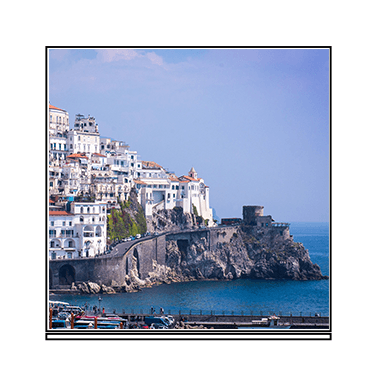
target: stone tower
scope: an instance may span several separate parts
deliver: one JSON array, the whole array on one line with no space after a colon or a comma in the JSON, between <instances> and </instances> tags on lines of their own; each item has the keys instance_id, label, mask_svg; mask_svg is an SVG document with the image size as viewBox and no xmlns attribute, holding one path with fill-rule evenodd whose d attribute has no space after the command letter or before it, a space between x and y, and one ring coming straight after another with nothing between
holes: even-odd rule
<instances>
[{"instance_id":1,"label":"stone tower","mask_svg":"<svg viewBox=\"0 0 377 377\"><path fill-rule=\"evenodd\" d=\"M253 226L257 225L256 217L263 216L263 211L264 207L262 206L243 206L243 221L245 225L253 225Z\"/></svg>"},{"instance_id":2,"label":"stone tower","mask_svg":"<svg viewBox=\"0 0 377 377\"><path fill-rule=\"evenodd\" d=\"M194 168L195 167L192 167L188 174L189 174L190 177L196 179L197 179L197 173Z\"/></svg>"}]
</instances>

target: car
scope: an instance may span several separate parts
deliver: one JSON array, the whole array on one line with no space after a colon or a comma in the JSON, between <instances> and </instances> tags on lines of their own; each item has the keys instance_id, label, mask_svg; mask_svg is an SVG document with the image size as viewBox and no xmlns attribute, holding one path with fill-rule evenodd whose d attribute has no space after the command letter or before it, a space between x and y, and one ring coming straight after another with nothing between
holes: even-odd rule
<instances>
[{"instance_id":1,"label":"car","mask_svg":"<svg viewBox=\"0 0 377 377\"><path fill-rule=\"evenodd\" d=\"M168 329L168 327L164 325L160 324L152 323L150 327L150 329Z\"/></svg>"},{"instance_id":2,"label":"car","mask_svg":"<svg viewBox=\"0 0 377 377\"><path fill-rule=\"evenodd\" d=\"M169 323L169 325L172 325L174 322L174 317L170 315L165 316L164 317Z\"/></svg>"},{"instance_id":3,"label":"car","mask_svg":"<svg viewBox=\"0 0 377 377\"><path fill-rule=\"evenodd\" d=\"M155 237L156 236L159 235L159 232L154 232Z\"/></svg>"},{"instance_id":4,"label":"car","mask_svg":"<svg viewBox=\"0 0 377 377\"><path fill-rule=\"evenodd\" d=\"M141 235L140 234L136 234L136 239L142 238L141 237Z\"/></svg>"}]
</instances>

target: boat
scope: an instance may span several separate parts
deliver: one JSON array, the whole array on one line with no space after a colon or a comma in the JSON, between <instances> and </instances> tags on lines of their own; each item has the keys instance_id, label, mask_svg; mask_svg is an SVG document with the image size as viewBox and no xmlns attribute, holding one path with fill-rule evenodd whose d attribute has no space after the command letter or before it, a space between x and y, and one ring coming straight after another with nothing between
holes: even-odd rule
<instances>
[{"instance_id":1,"label":"boat","mask_svg":"<svg viewBox=\"0 0 377 377\"><path fill-rule=\"evenodd\" d=\"M273 315L267 318L263 318L260 320L252 320L251 323L245 324L245 326L240 325L239 324L238 329L249 330L272 330L289 329L291 328L291 324L287 323L282 323L279 321L280 317Z\"/></svg>"}]
</instances>

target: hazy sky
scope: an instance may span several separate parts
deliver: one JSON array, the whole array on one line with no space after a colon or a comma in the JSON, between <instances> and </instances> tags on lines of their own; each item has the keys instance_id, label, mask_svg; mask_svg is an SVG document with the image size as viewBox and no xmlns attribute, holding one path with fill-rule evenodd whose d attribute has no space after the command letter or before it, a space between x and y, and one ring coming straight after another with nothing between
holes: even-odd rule
<instances>
[{"instance_id":1,"label":"hazy sky","mask_svg":"<svg viewBox=\"0 0 377 377\"><path fill-rule=\"evenodd\" d=\"M69 112L71 127L76 113L95 116L101 135L124 141L129 144L131 150L136 150L141 159L154 161L180 176L188 173L192 165L210 188L210 204L216 211L218 217L242 217L242 205L263 205L265 214L271 214L276 221L328 221L329 215L329 51L324 49L102 49L60 49L49 52L49 95L50 103Z\"/></svg>"}]
</instances>

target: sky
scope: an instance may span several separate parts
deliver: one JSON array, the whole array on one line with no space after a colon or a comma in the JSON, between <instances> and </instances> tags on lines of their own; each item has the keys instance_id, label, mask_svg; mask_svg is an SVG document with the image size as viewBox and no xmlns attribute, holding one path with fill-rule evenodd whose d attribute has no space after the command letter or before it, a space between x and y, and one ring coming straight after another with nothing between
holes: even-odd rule
<instances>
[{"instance_id":1,"label":"sky","mask_svg":"<svg viewBox=\"0 0 377 377\"><path fill-rule=\"evenodd\" d=\"M264 205L264 215L271 215L276 222L329 221L329 132L329 49L94 49L88 49L50 49L48 63L50 103L69 112L71 128L76 114L95 116L101 135L123 141L130 145L130 150L137 151L141 160L154 161L180 176L188 173L192 166L210 188L210 204L219 218L242 217L242 205Z\"/></svg>"}]
</instances>

